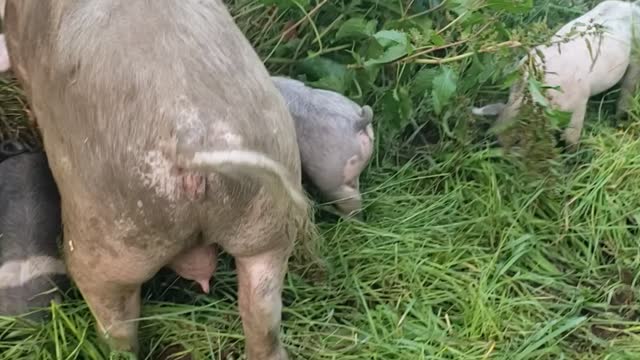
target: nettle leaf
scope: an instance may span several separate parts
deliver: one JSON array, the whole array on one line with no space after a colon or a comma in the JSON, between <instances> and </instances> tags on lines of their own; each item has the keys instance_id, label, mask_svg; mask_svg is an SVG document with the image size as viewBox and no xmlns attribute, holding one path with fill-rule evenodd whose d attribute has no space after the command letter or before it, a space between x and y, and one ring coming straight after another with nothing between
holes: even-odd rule
<instances>
[{"instance_id":1,"label":"nettle leaf","mask_svg":"<svg viewBox=\"0 0 640 360\"><path fill-rule=\"evenodd\" d=\"M262 4L267 6L272 5L276 5L280 9L284 10L294 8L298 9L301 7L305 8L309 7L310 1L308 0L261 0Z\"/></svg>"},{"instance_id":2,"label":"nettle leaf","mask_svg":"<svg viewBox=\"0 0 640 360\"><path fill-rule=\"evenodd\" d=\"M409 94L409 90L405 87L399 87L398 89L394 89L386 92L382 99L382 116L384 120L382 123L384 128L383 133L388 134L389 137L393 137L409 124L414 111L414 107Z\"/></svg>"},{"instance_id":3,"label":"nettle leaf","mask_svg":"<svg viewBox=\"0 0 640 360\"><path fill-rule=\"evenodd\" d=\"M382 47L383 51L381 55L376 58L369 59L365 61L364 65L368 66L376 64L382 64L392 62L409 54L413 51L413 47L409 40L408 35L404 32L393 30L382 30L375 34L374 37L378 44Z\"/></svg>"},{"instance_id":4,"label":"nettle leaf","mask_svg":"<svg viewBox=\"0 0 640 360\"><path fill-rule=\"evenodd\" d=\"M305 74L308 78L315 79L311 84L314 86L325 88L344 93L352 79L352 73L348 70L346 65L342 64L330 59L319 56L303 59L299 64L300 71Z\"/></svg>"},{"instance_id":5,"label":"nettle leaf","mask_svg":"<svg viewBox=\"0 0 640 360\"><path fill-rule=\"evenodd\" d=\"M546 114L549 119L554 127L559 128L563 128L567 127L571 119L572 112L563 111L549 108L545 109Z\"/></svg>"},{"instance_id":6,"label":"nettle leaf","mask_svg":"<svg viewBox=\"0 0 640 360\"><path fill-rule=\"evenodd\" d=\"M374 34L377 24L377 20L372 20L368 21L364 18L352 18L344 22L341 26L337 32L336 37L337 40L346 39L358 39L370 37Z\"/></svg>"},{"instance_id":7,"label":"nettle leaf","mask_svg":"<svg viewBox=\"0 0 640 360\"><path fill-rule=\"evenodd\" d=\"M410 120L414 113L414 109L412 101L407 88L405 87L400 87L395 95L399 103L399 109L400 117L402 121L402 127L409 123Z\"/></svg>"},{"instance_id":8,"label":"nettle leaf","mask_svg":"<svg viewBox=\"0 0 640 360\"><path fill-rule=\"evenodd\" d=\"M518 81L520 81L522 77L521 73L517 71L513 71L506 75L505 79L500 88L500 89L505 90L503 89L508 89ZM496 72L496 77L499 73L500 72ZM495 76L494 79L495 81Z\"/></svg>"},{"instance_id":9,"label":"nettle leaf","mask_svg":"<svg viewBox=\"0 0 640 360\"><path fill-rule=\"evenodd\" d=\"M446 42L444 38L436 32L434 30L430 35L430 39L434 46L443 46Z\"/></svg>"},{"instance_id":10,"label":"nettle leaf","mask_svg":"<svg viewBox=\"0 0 640 360\"><path fill-rule=\"evenodd\" d=\"M529 79L528 80L528 89L531 95L534 102L545 107L549 106L548 105L548 102L542 92L542 84L536 80L532 78L531 78Z\"/></svg>"},{"instance_id":11,"label":"nettle leaf","mask_svg":"<svg viewBox=\"0 0 640 360\"><path fill-rule=\"evenodd\" d=\"M458 75L449 67L443 66L439 75L433 78L432 99L435 113L439 115L457 90Z\"/></svg>"},{"instance_id":12,"label":"nettle leaf","mask_svg":"<svg viewBox=\"0 0 640 360\"><path fill-rule=\"evenodd\" d=\"M438 75L438 68L428 67L430 68L424 68L419 71L414 78L413 83L413 92L420 94L422 96L426 95L426 93L431 91L433 87L434 78Z\"/></svg>"},{"instance_id":13,"label":"nettle leaf","mask_svg":"<svg viewBox=\"0 0 640 360\"><path fill-rule=\"evenodd\" d=\"M525 13L529 11L533 8L533 0L487 0L487 5L490 9L495 10L500 10L512 13Z\"/></svg>"}]
</instances>

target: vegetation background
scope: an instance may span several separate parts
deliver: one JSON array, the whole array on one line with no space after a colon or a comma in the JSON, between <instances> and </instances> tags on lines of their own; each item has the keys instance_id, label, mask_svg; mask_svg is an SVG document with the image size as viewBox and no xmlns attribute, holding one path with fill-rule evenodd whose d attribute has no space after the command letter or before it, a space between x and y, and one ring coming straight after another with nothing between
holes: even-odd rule
<instances>
[{"instance_id":1,"label":"vegetation background","mask_svg":"<svg viewBox=\"0 0 640 360\"><path fill-rule=\"evenodd\" d=\"M301 271L291 271L286 280L283 337L292 359L510 359L640 359L640 321L638 311L638 225L640 221L640 143L636 124L640 111L638 104L626 124L615 124L612 119L618 89L592 99L580 150L568 154L550 146L538 148L541 169L497 149L487 131L492 119L472 118L468 107L506 99L509 84L514 80L515 63L531 46L546 41L563 23L584 13L600 1L525 0L226 0L237 22L273 74L288 75L314 86L339 91L361 104L370 104L375 110L376 152L362 180L366 209L366 222L343 221L317 212L322 235L321 254L328 266L325 279L314 282ZM214 279L212 295L200 294L197 287L165 271L145 287L141 340L147 359L236 359L242 354L243 338L236 303L236 281L231 260L225 256ZM109 359L97 342L92 318L75 289L61 306L51 305L52 322L35 326L15 318L0 318L0 359ZM37 143L19 88L11 80L0 83L0 123L3 137L19 137Z\"/></svg>"}]
</instances>

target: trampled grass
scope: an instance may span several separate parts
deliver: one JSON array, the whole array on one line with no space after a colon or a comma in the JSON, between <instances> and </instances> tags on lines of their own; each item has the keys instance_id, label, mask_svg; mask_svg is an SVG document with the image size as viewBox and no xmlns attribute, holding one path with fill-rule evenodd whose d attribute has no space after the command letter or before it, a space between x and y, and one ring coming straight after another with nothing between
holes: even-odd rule
<instances>
[{"instance_id":1,"label":"trampled grass","mask_svg":"<svg viewBox=\"0 0 640 360\"><path fill-rule=\"evenodd\" d=\"M325 279L316 282L290 271L285 284L282 336L292 359L458 359L462 360L589 359L625 360L640 359L640 326L637 283L640 260L640 138L637 126L640 104L625 127L614 128L610 117L615 91L591 102L587 125L579 152L563 154L543 172L529 173L518 162L482 142L444 140L433 146L380 147L362 179L366 208L366 223L318 216L322 236L321 253L328 265ZM144 305L140 329L143 359L161 359L167 347L190 354L181 359L230 359L242 356L243 338L236 300L236 280L232 261L224 256L212 284L212 295L201 295L195 286L165 271L144 287ZM84 302L74 290L63 304L51 306L52 321L37 326L16 318L0 318L0 360L31 359L109 359L96 337L93 321ZM231 2L241 26L264 56L277 41L261 28L282 27L288 15L263 14L261 2ZM581 2L543 1L526 15L500 18L517 33L526 32L526 25L547 16L550 27L586 8ZM382 75L377 87L363 92L361 98L375 104L376 111L386 108L385 95L407 83ZM460 72L458 100L497 97L486 85L481 92L462 81L477 76L473 69ZM428 123L434 119L465 117L457 102L448 105L455 115L433 115L433 103L426 100L415 104L414 116ZM313 45L314 34L328 34L327 26L300 32L299 55ZM283 57L268 65L275 72L299 74ZM370 5L374 16L387 1L353 1L352 7ZM312 10L326 2L310 4L313 19L321 23L322 12ZM387 125L377 122L378 131Z\"/></svg>"}]
</instances>

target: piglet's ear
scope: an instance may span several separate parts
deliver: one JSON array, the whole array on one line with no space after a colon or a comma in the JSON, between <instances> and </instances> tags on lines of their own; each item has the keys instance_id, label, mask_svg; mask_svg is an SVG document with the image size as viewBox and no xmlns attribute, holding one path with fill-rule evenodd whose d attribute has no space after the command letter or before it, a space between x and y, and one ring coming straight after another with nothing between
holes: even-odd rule
<instances>
[{"instance_id":1,"label":"piglet's ear","mask_svg":"<svg viewBox=\"0 0 640 360\"><path fill-rule=\"evenodd\" d=\"M362 109L361 116L364 121L369 123L372 122L373 118L373 112L371 107L367 105L366 105L362 107Z\"/></svg>"},{"instance_id":2,"label":"piglet's ear","mask_svg":"<svg viewBox=\"0 0 640 360\"><path fill-rule=\"evenodd\" d=\"M0 34L0 73L5 72L7 72L10 68L11 67L5 35L4 34Z\"/></svg>"}]
</instances>

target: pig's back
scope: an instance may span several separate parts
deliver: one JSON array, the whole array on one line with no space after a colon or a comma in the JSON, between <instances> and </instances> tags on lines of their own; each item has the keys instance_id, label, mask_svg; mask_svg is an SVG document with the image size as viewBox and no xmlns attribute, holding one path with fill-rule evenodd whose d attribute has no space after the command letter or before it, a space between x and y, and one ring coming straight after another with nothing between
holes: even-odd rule
<instances>
[{"instance_id":1,"label":"pig's back","mask_svg":"<svg viewBox=\"0 0 640 360\"><path fill-rule=\"evenodd\" d=\"M87 184L119 183L121 192L135 191L145 180L135 176L140 165L155 165L149 158L159 157L160 145L176 137L184 144L204 150L239 148L262 152L289 168L294 176L300 176L293 123L269 78L267 71L220 1L176 0L134 1L127 0L105 1L85 1L68 1L59 17L51 10L50 37L44 36L35 58L48 60L24 60L32 85L34 106L50 117L39 121L48 147L56 161L56 168L75 173Z\"/></svg>"},{"instance_id":2,"label":"pig's back","mask_svg":"<svg viewBox=\"0 0 640 360\"><path fill-rule=\"evenodd\" d=\"M14 156L0 163L0 219L0 264L17 259L22 260L34 256L44 256L57 257L57 249L56 238L60 233L61 229L60 220L60 201L56 186L49 170L45 153L34 153Z\"/></svg>"}]
</instances>

